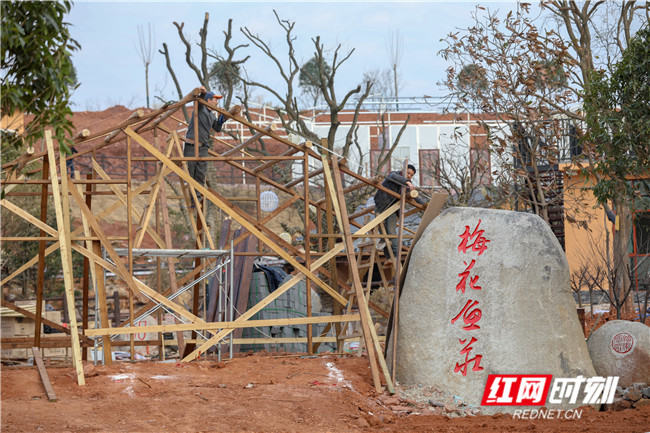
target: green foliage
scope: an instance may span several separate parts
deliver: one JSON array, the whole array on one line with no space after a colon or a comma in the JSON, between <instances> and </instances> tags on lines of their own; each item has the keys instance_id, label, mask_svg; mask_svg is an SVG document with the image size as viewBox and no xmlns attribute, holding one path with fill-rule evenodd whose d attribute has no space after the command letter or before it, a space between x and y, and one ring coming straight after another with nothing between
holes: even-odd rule
<instances>
[{"instance_id":1,"label":"green foliage","mask_svg":"<svg viewBox=\"0 0 650 433\"><path fill-rule=\"evenodd\" d=\"M209 81L211 88L215 89L223 95L224 95L241 86L240 71L240 67L238 64L226 61L218 61L213 63L210 70Z\"/></svg>"},{"instance_id":2,"label":"green foliage","mask_svg":"<svg viewBox=\"0 0 650 433\"><path fill-rule=\"evenodd\" d=\"M488 89L488 84L485 75L485 70L479 64L468 64L463 66L458 74L457 81L457 86L460 91L471 95L475 95Z\"/></svg>"},{"instance_id":3,"label":"green foliage","mask_svg":"<svg viewBox=\"0 0 650 433\"><path fill-rule=\"evenodd\" d=\"M81 46L70 36L68 24L62 20L70 10L73 2L66 0L60 2L40 1L0 1L2 17L1 44L2 46L1 111L9 115L17 111L34 115L33 120L25 127L25 137L27 144L31 144L44 136L44 127L53 127L55 137L63 148L67 148L66 134L70 135L73 127L70 117L72 112L69 106L70 93L76 81L76 73L71 58L72 53ZM20 137L7 143L15 147L21 144Z\"/></svg>"},{"instance_id":4,"label":"green foliage","mask_svg":"<svg viewBox=\"0 0 650 433\"><path fill-rule=\"evenodd\" d=\"M321 80L319 64L319 61L317 57L313 57L300 68L299 81L299 85L303 90L313 101L315 106L321 94L321 90L320 86ZM332 73L331 67L327 63L323 62L322 65L325 75L325 79L328 80Z\"/></svg>"},{"instance_id":5,"label":"green foliage","mask_svg":"<svg viewBox=\"0 0 650 433\"><path fill-rule=\"evenodd\" d=\"M594 194L600 202L616 199L631 203L635 196L635 189L627 179L634 176L648 177L650 171L650 28L646 25L631 41L619 62L614 67L612 74L608 77L604 71L595 71L585 88L584 109L589 130L583 142L598 156L598 170L605 176L594 189Z\"/></svg>"}]
</instances>

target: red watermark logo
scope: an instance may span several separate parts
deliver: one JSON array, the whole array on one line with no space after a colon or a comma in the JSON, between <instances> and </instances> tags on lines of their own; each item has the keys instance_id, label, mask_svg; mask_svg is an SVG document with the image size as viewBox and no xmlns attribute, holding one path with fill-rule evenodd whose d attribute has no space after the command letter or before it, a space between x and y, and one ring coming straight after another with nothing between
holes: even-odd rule
<instances>
[{"instance_id":1,"label":"red watermark logo","mask_svg":"<svg viewBox=\"0 0 650 433\"><path fill-rule=\"evenodd\" d=\"M551 383L552 375L499 375L489 374L481 404L487 406L541 406L545 404L547 396Z\"/></svg>"},{"instance_id":2,"label":"red watermark logo","mask_svg":"<svg viewBox=\"0 0 650 433\"><path fill-rule=\"evenodd\" d=\"M580 375L574 378L556 378L552 382L552 375L501 375L489 374L481 404L485 406L541 406L546 403L553 404L576 404L581 400L584 405L599 404L612 404L619 377L602 377L598 376L587 378Z\"/></svg>"}]
</instances>

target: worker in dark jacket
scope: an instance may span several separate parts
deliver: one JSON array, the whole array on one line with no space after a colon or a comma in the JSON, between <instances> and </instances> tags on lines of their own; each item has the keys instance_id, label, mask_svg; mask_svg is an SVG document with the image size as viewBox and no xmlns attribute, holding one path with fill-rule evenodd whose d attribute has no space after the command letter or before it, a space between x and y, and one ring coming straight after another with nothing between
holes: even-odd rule
<instances>
[{"instance_id":1,"label":"worker in dark jacket","mask_svg":"<svg viewBox=\"0 0 650 433\"><path fill-rule=\"evenodd\" d=\"M416 172L416 167L410 163L407 167L407 171L405 177L401 171L391 171L382 183L382 186L399 194L402 187L408 188L408 192L416 188L411 181ZM374 196L375 208L375 214L379 215L399 199L381 190L378 190ZM384 223L388 235L396 235L396 228L399 215L399 209L385 219ZM390 239L393 253L398 258L398 242L396 238ZM420 204L424 204L427 202L418 196L414 199ZM386 246L383 253L388 257L389 253Z\"/></svg>"},{"instance_id":2,"label":"worker in dark jacket","mask_svg":"<svg viewBox=\"0 0 650 433\"><path fill-rule=\"evenodd\" d=\"M222 114L217 118L210 108L202 104L198 104L198 120L199 150L198 157L207 157L211 142L210 136L212 129L219 133L226 120L225 116ZM202 160L196 161L188 161L188 170L191 177L204 187L205 181L207 169L207 161ZM197 116L193 114L189 123L186 135L186 142L184 148L184 157L195 157L195 145L194 141L195 127L195 120ZM216 105L223 96L210 92L206 91L205 87L200 87L201 92L200 96L210 103ZM201 200L201 195L197 190L197 198Z\"/></svg>"}]
</instances>

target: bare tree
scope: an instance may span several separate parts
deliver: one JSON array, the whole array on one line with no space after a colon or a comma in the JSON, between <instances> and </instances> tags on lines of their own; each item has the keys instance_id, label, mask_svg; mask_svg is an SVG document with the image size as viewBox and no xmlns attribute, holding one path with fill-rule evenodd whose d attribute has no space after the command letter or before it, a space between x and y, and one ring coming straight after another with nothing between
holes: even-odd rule
<instances>
[{"instance_id":1,"label":"bare tree","mask_svg":"<svg viewBox=\"0 0 650 433\"><path fill-rule=\"evenodd\" d=\"M295 50L294 43L296 38L293 34L294 22L279 17L274 10L275 19L285 32L285 36L288 60L282 59L261 36L246 27L242 28L244 35L274 63L285 85L282 91L249 77L242 77L247 86L252 86L265 90L281 103L276 109L283 126L286 130L315 142L320 142L320 138L310 129L301 113L301 108L298 103L297 81L301 70L309 82L318 87L323 98L329 109L330 119L330 127L328 133L328 148L333 151L337 131L340 125L339 113L344 110L347 104L352 101L353 96L358 95L351 127L345 137L342 149L342 156L347 157L350 151L356 129L359 112L363 102L367 98L372 87L372 83L368 81L361 85L349 91L340 99L336 96L335 87L335 78L339 69L352 55L354 49L342 54L340 43L334 50L329 61L319 35L312 39L315 51L313 57L316 67L312 70L302 69Z\"/></svg>"},{"instance_id":2,"label":"bare tree","mask_svg":"<svg viewBox=\"0 0 650 433\"><path fill-rule=\"evenodd\" d=\"M147 108L150 108L149 87L149 65L151 64L153 57L153 51L155 44L155 33L152 28L151 23L148 23L147 28L147 34L145 35L143 27L138 24L138 45L136 46L136 50L145 68L145 84Z\"/></svg>"},{"instance_id":3,"label":"bare tree","mask_svg":"<svg viewBox=\"0 0 650 433\"><path fill-rule=\"evenodd\" d=\"M219 90L225 93L223 102L225 109L229 109L237 82L235 73L249 57L235 60L236 51L248 45L229 46L232 39L232 20L229 20L228 28L224 33L224 46L227 56L221 56L214 50L207 47L209 15L206 11L202 27L199 31L199 40L195 43L198 48L199 60L195 61L192 52L193 45L183 31L185 23L174 22L179 38L185 47L185 63L195 74L199 83L207 89L211 89L211 78L218 71L223 71L218 81L223 87ZM167 68L173 80L179 99L183 97L183 91L175 73L167 44L163 42L163 49L158 51L165 56ZM223 69L208 67L209 59L214 59ZM187 122L189 118L184 107L184 112Z\"/></svg>"},{"instance_id":4,"label":"bare tree","mask_svg":"<svg viewBox=\"0 0 650 433\"><path fill-rule=\"evenodd\" d=\"M496 153L513 155L514 162L502 166L510 171L517 187L519 201L526 204L547 221L549 208L561 203L560 187L543 179L550 176L559 156L560 145L567 130L565 119L570 119L576 127L578 140L582 137L581 128L585 120L584 111L575 108L582 100L582 92L597 68L610 69L627 46L639 21L647 22L649 2L623 2L547 0L540 3L543 15L533 17L528 3L521 3L502 20L497 14L481 7L475 15L473 25L461 32L450 34L446 40L447 46L440 53L453 64L448 70L446 83L462 107L472 102L482 111L493 114L505 125L493 148ZM619 291L625 292L630 284L626 268L628 235L631 225L631 216L628 204L621 198L613 201L620 221L620 235L612 237ZM576 162L580 170L587 172L599 183L606 179L597 168L604 155L595 151L588 141L582 140L583 151ZM478 75L486 78L487 87L459 88L457 71L468 65L475 65ZM605 199L601 204L608 213L612 209Z\"/></svg>"},{"instance_id":5,"label":"bare tree","mask_svg":"<svg viewBox=\"0 0 650 433\"><path fill-rule=\"evenodd\" d=\"M588 288L590 295L590 302L593 303L593 291L596 290L603 294L612 307L616 310L617 319L621 319L624 312L628 312L625 304L633 302L635 288L631 284L622 291L619 284L621 277L618 273L622 268L627 278L632 281L637 280L639 287L645 287L650 281L650 276L647 272L648 266L646 262L649 257L642 257L635 262L628 260L625 267L621 267L614 261L609 247L610 241L610 234L608 230L604 230L603 234L598 235L591 231L584 229L586 241L580 244L577 253L579 264L577 270L572 271L571 278L572 289L577 292ZM642 300L639 296L639 309L641 322L645 320L648 301L648 290ZM639 247L647 251L648 245ZM606 226L610 221L605 221Z\"/></svg>"},{"instance_id":6,"label":"bare tree","mask_svg":"<svg viewBox=\"0 0 650 433\"><path fill-rule=\"evenodd\" d=\"M390 32L388 36L386 46L391 67L393 74L393 80L395 100L398 101L398 73L397 71L403 55L403 40L398 30ZM397 102L396 107L397 111L399 111L399 105Z\"/></svg>"}]
</instances>

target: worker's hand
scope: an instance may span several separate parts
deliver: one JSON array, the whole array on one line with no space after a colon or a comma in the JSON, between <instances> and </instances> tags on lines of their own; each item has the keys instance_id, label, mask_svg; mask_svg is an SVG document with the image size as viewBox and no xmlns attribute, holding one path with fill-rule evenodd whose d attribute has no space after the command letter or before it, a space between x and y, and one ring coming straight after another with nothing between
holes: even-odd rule
<instances>
[{"instance_id":1,"label":"worker's hand","mask_svg":"<svg viewBox=\"0 0 650 433\"><path fill-rule=\"evenodd\" d=\"M201 86L203 85L199 86L199 89L202 94L203 94L207 93L207 89L203 86Z\"/></svg>"},{"instance_id":2,"label":"worker's hand","mask_svg":"<svg viewBox=\"0 0 650 433\"><path fill-rule=\"evenodd\" d=\"M407 181L406 184L409 189L410 190L414 190L415 188L415 186L411 183L413 182Z\"/></svg>"}]
</instances>

